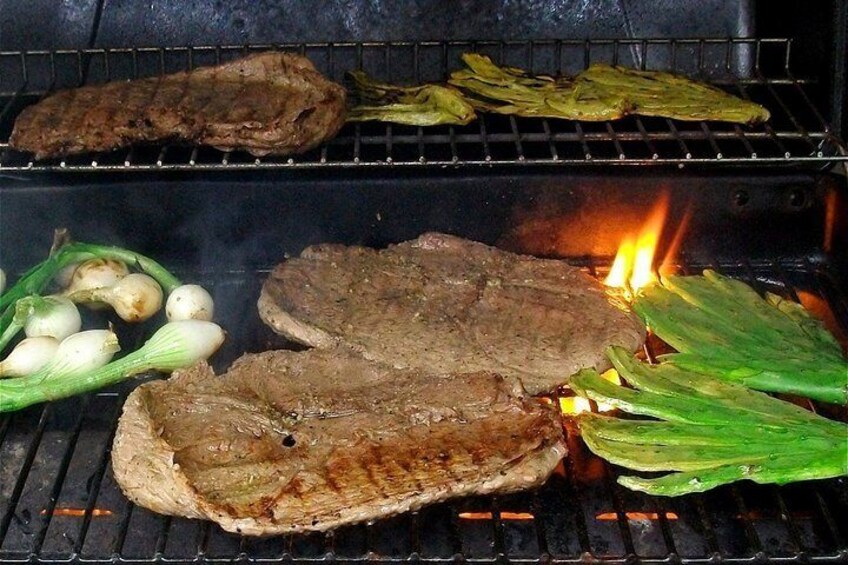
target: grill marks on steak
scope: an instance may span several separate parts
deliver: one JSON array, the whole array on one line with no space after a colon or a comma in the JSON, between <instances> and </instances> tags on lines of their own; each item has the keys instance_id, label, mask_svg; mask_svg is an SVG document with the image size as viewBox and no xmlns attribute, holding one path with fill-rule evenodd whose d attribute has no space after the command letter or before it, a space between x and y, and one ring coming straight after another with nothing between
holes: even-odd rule
<instances>
[{"instance_id":1,"label":"grill marks on steak","mask_svg":"<svg viewBox=\"0 0 848 565\"><path fill-rule=\"evenodd\" d=\"M218 378L205 363L175 374L171 379L141 385L127 399L111 453L115 476L126 495L138 504L161 513L214 520L227 530L253 535L319 530L385 517L457 496L521 490L544 482L566 451L557 409L526 396L518 381L489 373L435 375L417 371L400 371L342 350L302 352L280 351L244 356L224 375Z\"/></svg>"},{"instance_id":2,"label":"grill marks on steak","mask_svg":"<svg viewBox=\"0 0 848 565\"><path fill-rule=\"evenodd\" d=\"M383 250L335 245L318 245L305 249L301 256L278 265L264 284L259 301L260 317L278 333L311 346L325 348L342 344L370 358L401 367L425 368L439 372L489 371L520 378L530 394L548 392L567 381L569 376L585 366L603 370L610 366L603 349L613 344L635 350L645 341L644 325L632 314L611 304L602 285L566 262L522 256L449 235L431 233Z\"/></svg>"},{"instance_id":3,"label":"grill marks on steak","mask_svg":"<svg viewBox=\"0 0 848 565\"><path fill-rule=\"evenodd\" d=\"M255 155L299 153L308 150L333 137L343 125L345 114L345 91L341 86L324 78L304 56L266 51L221 65L156 77L88 86L58 92L23 110L17 120L9 142L12 148L33 152L36 159L93 151L106 151L134 143L176 139L210 145L223 150L244 149Z\"/></svg>"}]
</instances>

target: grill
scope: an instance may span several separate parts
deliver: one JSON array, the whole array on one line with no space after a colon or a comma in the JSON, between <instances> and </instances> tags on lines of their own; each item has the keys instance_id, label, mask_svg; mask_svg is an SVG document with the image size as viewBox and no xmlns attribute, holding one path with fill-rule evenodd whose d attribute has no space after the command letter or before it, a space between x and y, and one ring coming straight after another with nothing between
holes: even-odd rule
<instances>
[{"instance_id":1,"label":"grill","mask_svg":"<svg viewBox=\"0 0 848 565\"><path fill-rule=\"evenodd\" d=\"M798 76L793 66L798 57L791 39L634 39L604 40L317 43L270 45L0 52L3 91L0 106L0 171L91 171L285 169L398 166L634 164L709 165L804 165L814 167L848 159L846 148L822 115L824 89L815 77ZM632 117L612 122L590 123L484 115L467 126L426 128L372 123L347 125L335 139L323 147L299 156L257 159L245 152L226 152L194 146L153 145L100 154L33 162L27 155L9 149L7 142L14 119L22 108L55 89L188 70L200 65L219 63L253 51L271 48L290 50L307 55L323 73L341 82L346 70L361 69L392 82L443 81L458 66L461 52L474 51L490 55L497 62L549 74L576 73L595 61L683 73L714 84L734 94L765 105L774 115L768 123L752 127L702 122L675 122L662 118Z\"/></svg>"},{"instance_id":2,"label":"grill","mask_svg":"<svg viewBox=\"0 0 848 565\"><path fill-rule=\"evenodd\" d=\"M81 240L122 245L155 257L187 281L202 283L216 298L216 319L230 334L214 362L221 371L242 353L291 346L260 323L254 306L262 282L277 261L320 241L383 247L433 229L522 252L567 259L600 279L623 237L637 230L660 196L669 196L668 226L687 225L677 258L679 272L696 273L707 266L801 303L824 320L843 344L848 344L848 187L843 173L848 156L845 140L846 4L837 1L817 11L790 2L623 0L513 3L489 10L485 3L415 2L383 11L382 2L326 2L316 16L291 1L144 3L93 0L76 12L11 6L0 26L0 266L16 275L43 258L46 234L63 225ZM344 527L329 533L257 539L228 534L212 523L162 516L133 505L121 493L110 470L109 449L126 394L153 374L95 393L0 416L0 563L143 563L218 562L302 564L372 563L491 564L818 564L848 562L848 477L776 487L743 482L704 494L667 499L631 492L615 483L622 470L590 454L571 423L565 426L570 453L546 484L534 491L506 496L465 498L368 524ZM336 82L354 68L396 84L442 81L460 65L460 53L476 50L497 62L547 74L574 74L597 62L685 74L766 106L773 115L767 123L753 126L640 117L594 123L482 115L468 126L422 128L375 123L349 124L328 144L300 156L255 158L244 152L173 143L140 145L111 152L37 161L7 146L15 119L25 107L60 89L188 70L271 48L301 53ZM137 348L149 333L148 328L117 326L124 349ZM808 404L828 417L848 421L846 408ZM667 347L651 337L642 354L649 359ZM530 39L536 32L563 39Z\"/></svg>"},{"instance_id":3,"label":"grill","mask_svg":"<svg viewBox=\"0 0 848 565\"><path fill-rule=\"evenodd\" d=\"M109 468L108 450L123 400L134 385L126 383L114 389L26 410L0 419L0 457L3 461L0 506L0 558L5 562L102 562L155 563L187 561L297 563L395 562L452 563L588 563L598 560L614 563L759 563L768 560L790 563L840 563L848 559L848 493L844 480L800 484L787 487L740 485L676 499L651 498L615 485L618 469L593 456L567 425L570 455L546 484L530 494L464 499L370 524L343 528L331 533L261 539L241 538L204 522L160 516L132 505L121 495ZM828 264L779 260L686 262L680 272L695 272L708 265L748 282L760 291L769 290L800 301L827 318L839 320L842 332L848 330L848 297L836 282ZM200 276L219 301L249 308L266 271L249 271ZM246 325L234 317L220 321L233 332L220 361L226 363L240 353L236 348L264 349L276 339L255 319ZM591 275L604 275L608 261L583 258L578 260ZM830 409L827 415L845 418L845 413ZM648 342L648 355L656 344ZM240 309L228 309L235 317Z\"/></svg>"}]
</instances>

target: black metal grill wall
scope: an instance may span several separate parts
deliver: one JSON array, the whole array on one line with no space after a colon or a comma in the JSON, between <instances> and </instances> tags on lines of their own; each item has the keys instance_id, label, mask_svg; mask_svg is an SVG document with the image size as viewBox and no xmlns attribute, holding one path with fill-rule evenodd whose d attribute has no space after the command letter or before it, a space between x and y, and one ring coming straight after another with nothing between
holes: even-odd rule
<instances>
[{"instance_id":1,"label":"black metal grill wall","mask_svg":"<svg viewBox=\"0 0 848 565\"><path fill-rule=\"evenodd\" d=\"M587 3L567 0L533 0L522 2L449 0L385 1L376 0L312 2L308 0L238 0L231 2L200 0L134 2L130 0L86 0L66 4L42 0L24 3L5 0L0 5L4 14L0 29L0 47L7 49L39 49L142 46L147 45L167 46L288 42L472 39L596 38L657 37L740 37L753 35L755 18L752 0L717 0L678 2L667 0L601 0Z\"/></svg>"},{"instance_id":2,"label":"black metal grill wall","mask_svg":"<svg viewBox=\"0 0 848 565\"><path fill-rule=\"evenodd\" d=\"M683 273L714 266L757 287L822 306L848 332L848 206L844 167L846 1L660 0L422 2L269 0L255 2L88 0L73 2L0 0L0 141L6 141L15 113L54 87L160 73L239 54L241 49L187 49L183 46L285 44L314 58L317 65L338 80L346 69L360 65L394 80L440 79L462 49L481 48L510 63L550 72L581 69L589 59L690 72L766 103L776 116L772 123L754 128L635 119L587 126L487 117L467 128L393 128L380 123L348 127L329 145L301 157L258 160L205 148L164 145L34 163L25 155L0 147L0 265L15 274L44 257L52 228L64 225L81 239L122 244L149 254L212 290L230 338L217 360L223 366L242 353L281 345L255 317L255 296L268 267L309 244L327 241L381 246L437 229L519 251L567 257L594 275L602 274L623 233L637 228L661 193L670 196L669 227L690 219L679 259ZM660 501L614 486L616 469L591 456L575 434L569 434L570 457L547 485L527 496L473 498L331 533L257 540L228 535L209 523L159 516L132 505L120 494L108 466L108 447L124 396L135 382L113 389L0 417L0 560L11 562L167 562L196 561L298 563L647 563L840 563L848 560L848 492L844 481L776 487L731 486L707 495ZM401 63L426 61L435 52L429 69Z\"/></svg>"}]
</instances>

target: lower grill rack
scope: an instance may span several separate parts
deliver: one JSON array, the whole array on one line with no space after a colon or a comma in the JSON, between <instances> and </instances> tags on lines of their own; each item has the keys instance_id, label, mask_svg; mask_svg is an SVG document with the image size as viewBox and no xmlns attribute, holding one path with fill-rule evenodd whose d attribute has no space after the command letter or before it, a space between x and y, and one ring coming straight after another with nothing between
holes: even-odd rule
<instances>
[{"instance_id":1,"label":"lower grill rack","mask_svg":"<svg viewBox=\"0 0 848 565\"><path fill-rule=\"evenodd\" d=\"M570 453L545 485L533 492L499 497L466 498L373 523L346 527L329 533L256 539L229 534L211 523L157 515L126 501L115 483L109 461L109 449L124 398L137 383L126 383L108 391L32 408L0 418L0 560L6 563L110 562L131 563L210 562L311 563L315 562L532 563L642 563L840 563L848 560L848 484L845 479L803 483L782 487L737 483L705 494L666 499L631 492L614 483L620 470L593 456L568 424L566 428ZM771 290L801 301L827 319L839 321L843 333L848 325L848 299L822 265L783 263L752 264L744 262L713 266L762 290ZM235 316L251 308L263 274L251 272L207 276L203 282L211 288L218 304L236 305L220 321L233 332L220 356L227 364L240 353L278 346L277 338L257 320L236 324ZM595 275L604 269L589 261L584 266ZM682 271L695 273L703 265L689 265ZM827 415L845 419L844 409Z\"/></svg>"}]
</instances>

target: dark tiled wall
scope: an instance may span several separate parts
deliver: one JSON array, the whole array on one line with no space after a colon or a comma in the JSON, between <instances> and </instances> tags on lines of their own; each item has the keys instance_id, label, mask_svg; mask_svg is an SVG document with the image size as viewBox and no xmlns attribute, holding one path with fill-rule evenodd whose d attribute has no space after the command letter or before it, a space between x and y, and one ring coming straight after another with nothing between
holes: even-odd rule
<instances>
[{"instance_id":1,"label":"dark tiled wall","mask_svg":"<svg viewBox=\"0 0 848 565\"><path fill-rule=\"evenodd\" d=\"M7 50L36 49L52 49L66 47L84 47L89 45L95 24L97 11L101 0L71 0L67 1L47 0L0 0L0 48Z\"/></svg>"},{"instance_id":2,"label":"dark tiled wall","mask_svg":"<svg viewBox=\"0 0 848 565\"><path fill-rule=\"evenodd\" d=\"M415 1L359 0L334 0L317 2L313 0L110 0L36 1L0 0L0 47L6 49L102 46L187 45L326 41L460 39L501 39L605 37L614 38L656 36L681 37L711 36L716 37L742 36L751 34L751 0L501 0L419 0Z\"/></svg>"}]
</instances>

